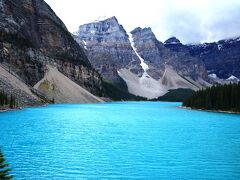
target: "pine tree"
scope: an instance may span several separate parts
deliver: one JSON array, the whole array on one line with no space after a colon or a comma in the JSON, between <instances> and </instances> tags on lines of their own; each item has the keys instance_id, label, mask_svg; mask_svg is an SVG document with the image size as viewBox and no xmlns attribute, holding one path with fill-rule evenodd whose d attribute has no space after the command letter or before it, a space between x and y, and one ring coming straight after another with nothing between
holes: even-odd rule
<instances>
[{"instance_id":1,"label":"pine tree","mask_svg":"<svg viewBox=\"0 0 240 180\"><path fill-rule=\"evenodd\" d=\"M55 98L53 97L51 101L52 104L55 104Z\"/></svg>"},{"instance_id":2,"label":"pine tree","mask_svg":"<svg viewBox=\"0 0 240 180\"><path fill-rule=\"evenodd\" d=\"M10 108L15 108L16 107L16 103L15 98L11 93L10 100L10 105L9 103Z\"/></svg>"},{"instance_id":3,"label":"pine tree","mask_svg":"<svg viewBox=\"0 0 240 180\"><path fill-rule=\"evenodd\" d=\"M3 153L2 152L0 148L0 179L3 180L10 180L14 177L11 175L10 176L10 171L11 169L7 167L10 165L6 164Z\"/></svg>"}]
</instances>

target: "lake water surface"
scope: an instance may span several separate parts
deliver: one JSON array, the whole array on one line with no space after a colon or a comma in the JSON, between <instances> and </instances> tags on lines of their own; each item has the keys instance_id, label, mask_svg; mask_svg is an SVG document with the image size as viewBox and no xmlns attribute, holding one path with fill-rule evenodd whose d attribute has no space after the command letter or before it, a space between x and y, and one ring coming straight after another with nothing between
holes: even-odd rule
<instances>
[{"instance_id":1,"label":"lake water surface","mask_svg":"<svg viewBox=\"0 0 240 180\"><path fill-rule=\"evenodd\" d=\"M181 103L141 102L125 102L121 103L114 103L83 105L51 105L47 107L29 108L19 111L0 113L0 144L3 148L7 161L11 166L16 179L36 180L55 179L144 179L240 179L240 115L195 111L178 108Z\"/></svg>"}]
</instances>

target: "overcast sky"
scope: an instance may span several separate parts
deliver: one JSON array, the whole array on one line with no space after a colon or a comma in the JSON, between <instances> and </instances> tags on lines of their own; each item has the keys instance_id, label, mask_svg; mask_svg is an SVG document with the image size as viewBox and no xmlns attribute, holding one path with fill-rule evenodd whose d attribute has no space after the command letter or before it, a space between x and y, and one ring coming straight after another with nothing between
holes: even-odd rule
<instances>
[{"instance_id":1,"label":"overcast sky","mask_svg":"<svg viewBox=\"0 0 240 180\"><path fill-rule=\"evenodd\" d=\"M240 0L117 0L45 0L62 20L70 31L73 32L77 31L79 25L91 22L98 18L100 16L116 16L120 24L124 26L127 31L131 31L136 27L151 27L159 40L164 41L171 36L175 36L180 39L183 43L191 43L206 42L239 36L240 36Z\"/></svg>"}]
</instances>

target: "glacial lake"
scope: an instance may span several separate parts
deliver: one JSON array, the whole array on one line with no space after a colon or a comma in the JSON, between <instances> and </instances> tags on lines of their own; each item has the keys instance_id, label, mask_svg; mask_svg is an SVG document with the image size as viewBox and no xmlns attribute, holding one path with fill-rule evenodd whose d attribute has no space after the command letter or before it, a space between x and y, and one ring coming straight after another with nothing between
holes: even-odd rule
<instances>
[{"instance_id":1,"label":"glacial lake","mask_svg":"<svg viewBox=\"0 0 240 180\"><path fill-rule=\"evenodd\" d=\"M179 108L180 103L149 102L121 102L117 103L74 105L50 105L46 107L29 108L18 111L0 113L0 142L6 158L11 167L16 179L32 180L95 179L219 179L240 179L240 115L232 114L216 113L188 110Z\"/></svg>"}]
</instances>

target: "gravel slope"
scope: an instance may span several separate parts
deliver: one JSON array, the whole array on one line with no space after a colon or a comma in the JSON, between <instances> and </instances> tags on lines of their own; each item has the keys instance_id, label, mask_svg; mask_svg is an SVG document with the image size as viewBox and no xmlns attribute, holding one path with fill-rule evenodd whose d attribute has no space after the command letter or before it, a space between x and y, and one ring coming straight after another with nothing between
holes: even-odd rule
<instances>
[{"instance_id":1,"label":"gravel slope","mask_svg":"<svg viewBox=\"0 0 240 180\"><path fill-rule=\"evenodd\" d=\"M90 93L86 90L81 87L70 79L57 70L57 68L48 65L47 68L48 69L43 79L38 82L34 87L34 88L38 90L50 99L54 99L56 104L57 103L93 103L104 102L104 101Z\"/></svg>"}]
</instances>

